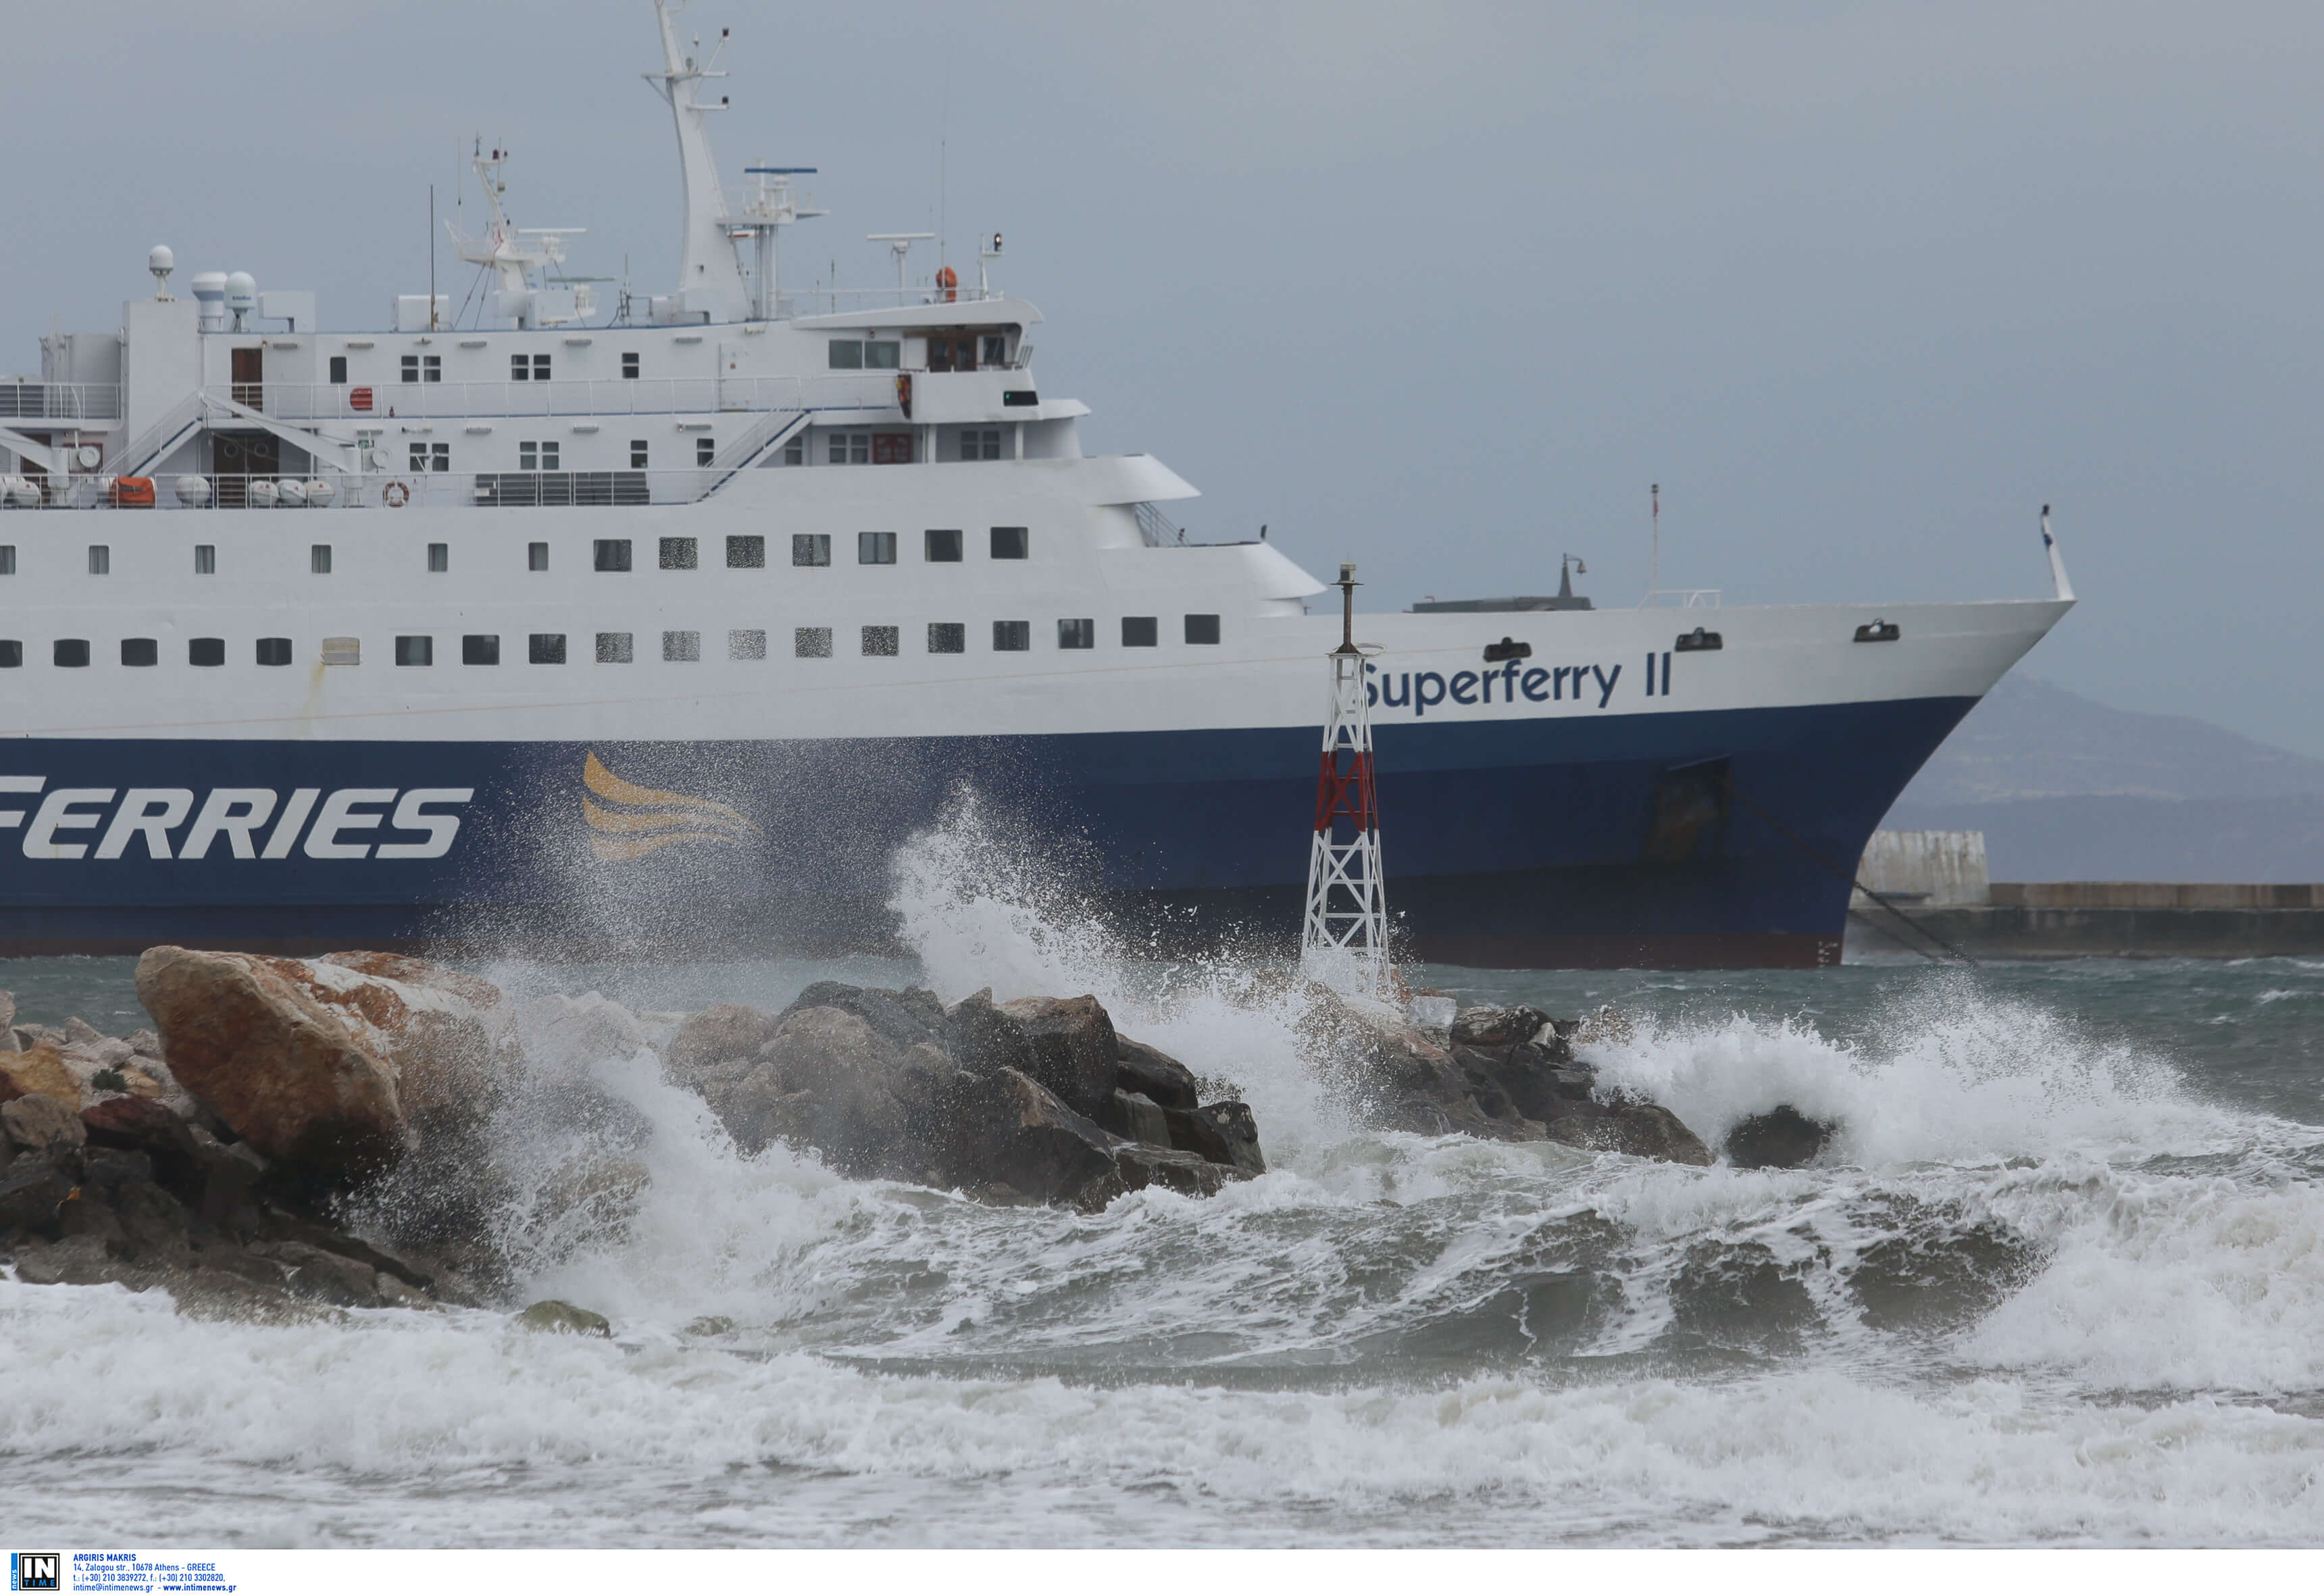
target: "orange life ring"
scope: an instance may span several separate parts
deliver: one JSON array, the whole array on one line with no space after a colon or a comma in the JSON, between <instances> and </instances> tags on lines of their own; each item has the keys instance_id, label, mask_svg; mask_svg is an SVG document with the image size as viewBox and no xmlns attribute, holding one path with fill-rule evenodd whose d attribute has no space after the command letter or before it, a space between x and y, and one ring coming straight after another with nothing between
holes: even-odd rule
<instances>
[{"instance_id":1,"label":"orange life ring","mask_svg":"<svg viewBox=\"0 0 2324 1596\"><path fill-rule=\"evenodd\" d=\"M399 480L388 483L383 491L383 502L389 507L401 508L408 503L410 491L406 484Z\"/></svg>"},{"instance_id":2,"label":"orange life ring","mask_svg":"<svg viewBox=\"0 0 2324 1596\"><path fill-rule=\"evenodd\" d=\"M936 277L936 284L942 291L945 302L956 301L958 279L954 270L947 264L940 268Z\"/></svg>"}]
</instances>

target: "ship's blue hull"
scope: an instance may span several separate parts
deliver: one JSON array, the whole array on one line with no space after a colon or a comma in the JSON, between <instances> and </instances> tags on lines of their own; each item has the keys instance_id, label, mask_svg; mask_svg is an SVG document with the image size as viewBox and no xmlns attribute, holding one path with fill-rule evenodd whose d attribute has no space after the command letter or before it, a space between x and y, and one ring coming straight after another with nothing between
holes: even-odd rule
<instances>
[{"instance_id":1,"label":"ship's blue hull","mask_svg":"<svg viewBox=\"0 0 2324 1596\"><path fill-rule=\"evenodd\" d=\"M882 943L894 850L972 793L985 841L1173 943L1291 938L1307 863L1318 733L1293 729L792 743L552 743L23 740L0 747L0 774L22 777L0 811L0 952L105 951L169 942L275 948L503 943L583 953L732 947L822 949ZM1836 960L1855 860L1896 794L1974 701L1950 697L1818 706L1383 727L1377 757L1390 907L1419 956L1508 966L1813 964ZM180 857L226 790L266 795L269 825L212 830L202 859ZM432 858L429 831L396 828L397 796L433 789L416 814L459 816L457 834ZM337 794L339 828L315 838Z\"/></svg>"}]
</instances>

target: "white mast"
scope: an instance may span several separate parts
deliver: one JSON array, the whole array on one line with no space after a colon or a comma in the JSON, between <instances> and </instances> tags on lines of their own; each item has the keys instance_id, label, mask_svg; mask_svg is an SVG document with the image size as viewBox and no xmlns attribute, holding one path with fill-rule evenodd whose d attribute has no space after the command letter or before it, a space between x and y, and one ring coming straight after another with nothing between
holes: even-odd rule
<instances>
[{"instance_id":1,"label":"white mast","mask_svg":"<svg viewBox=\"0 0 2324 1596\"><path fill-rule=\"evenodd\" d=\"M708 112L726 106L724 96L715 106L701 103L696 86L704 78L725 77L725 73L697 65L693 56L682 54L673 17L683 0L655 0L665 59L664 69L643 75L673 108L686 195L678 289L671 309L675 319L722 322L743 319L751 307L736 252L721 218L725 208L706 121ZM722 29L719 49L722 52L728 34Z\"/></svg>"},{"instance_id":2,"label":"white mast","mask_svg":"<svg viewBox=\"0 0 2324 1596\"><path fill-rule=\"evenodd\" d=\"M1302 938L1301 963L1305 974L1343 992L1377 1000L1388 999L1395 986L1390 962L1363 651L1352 640L1352 599L1356 566L1343 562L1338 584L1343 594L1343 641L1331 655L1332 695L1324 733Z\"/></svg>"}]
</instances>

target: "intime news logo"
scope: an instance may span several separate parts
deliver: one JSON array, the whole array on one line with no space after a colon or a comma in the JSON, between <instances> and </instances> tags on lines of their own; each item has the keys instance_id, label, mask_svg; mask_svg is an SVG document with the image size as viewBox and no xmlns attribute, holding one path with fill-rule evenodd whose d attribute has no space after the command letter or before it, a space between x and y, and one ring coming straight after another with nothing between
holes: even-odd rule
<instances>
[{"instance_id":1,"label":"intime news logo","mask_svg":"<svg viewBox=\"0 0 2324 1596\"><path fill-rule=\"evenodd\" d=\"M44 1553L18 1553L11 1554L11 1582L9 1589L13 1591L61 1591L61 1555L58 1552Z\"/></svg>"}]
</instances>

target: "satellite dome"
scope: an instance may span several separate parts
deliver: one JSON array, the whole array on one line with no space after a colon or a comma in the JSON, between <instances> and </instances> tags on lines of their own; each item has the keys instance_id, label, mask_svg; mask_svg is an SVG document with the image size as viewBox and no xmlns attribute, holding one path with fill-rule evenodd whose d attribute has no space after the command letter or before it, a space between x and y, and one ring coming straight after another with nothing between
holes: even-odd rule
<instances>
[{"instance_id":1,"label":"satellite dome","mask_svg":"<svg viewBox=\"0 0 2324 1596\"><path fill-rule=\"evenodd\" d=\"M166 275L174 270L174 254L168 245L156 245L149 252L148 271L159 275Z\"/></svg>"},{"instance_id":2,"label":"satellite dome","mask_svg":"<svg viewBox=\"0 0 2324 1596\"><path fill-rule=\"evenodd\" d=\"M238 313L248 313L255 309L256 287L254 277L246 272L235 272L227 277L226 284L226 297L227 308Z\"/></svg>"}]
</instances>

